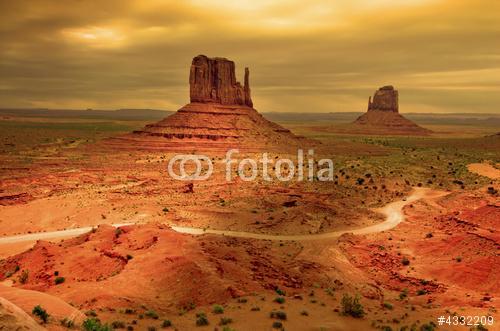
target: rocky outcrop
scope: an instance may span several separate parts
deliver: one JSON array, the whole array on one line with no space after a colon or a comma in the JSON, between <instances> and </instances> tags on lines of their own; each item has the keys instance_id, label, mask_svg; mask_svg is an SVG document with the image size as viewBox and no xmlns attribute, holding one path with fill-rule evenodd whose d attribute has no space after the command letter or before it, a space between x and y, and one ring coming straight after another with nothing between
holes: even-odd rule
<instances>
[{"instance_id":1,"label":"rocky outcrop","mask_svg":"<svg viewBox=\"0 0 500 331\"><path fill-rule=\"evenodd\" d=\"M209 58L204 55L198 55L193 59L190 71L189 84L190 82L190 101L202 103L216 103L226 105L245 105L253 108L253 105L250 94L249 79L249 69L245 67L244 87L236 79L234 62L224 58Z\"/></svg>"},{"instance_id":2,"label":"rocky outcrop","mask_svg":"<svg viewBox=\"0 0 500 331\"><path fill-rule=\"evenodd\" d=\"M370 96L368 103L368 108L367 112L358 118L350 127L350 132L355 133L383 135L428 135L431 131L421 127L399 114L399 98L398 91L394 87L389 85L380 88L374 93L373 100Z\"/></svg>"},{"instance_id":3,"label":"rocky outcrop","mask_svg":"<svg viewBox=\"0 0 500 331\"><path fill-rule=\"evenodd\" d=\"M190 103L182 107L175 113L159 122L147 125L141 130L135 131L131 134L109 139L105 143L122 148L168 150L207 150L237 148L248 150L275 150L294 149L298 146L315 144L315 142L297 136L283 127L266 119L254 109L250 94L249 77L249 71L246 67L243 87L236 79L234 62L224 58L212 58L202 55L194 56L190 70L189 80L190 86Z\"/></svg>"},{"instance_id":4,"label":"rocky outcrop","mask_svg":"<svg viewBox=\"0 0 500 331\"><path fill-rule=\"evenodd\" d=\"M369 98L368 105L368 111L389 111L399 113L398 98L398 91L393 88L395 87L388 85L390 86L385 86L378 89L373 96L373 102L370 96Z\"/></svg>"}]
</instances>

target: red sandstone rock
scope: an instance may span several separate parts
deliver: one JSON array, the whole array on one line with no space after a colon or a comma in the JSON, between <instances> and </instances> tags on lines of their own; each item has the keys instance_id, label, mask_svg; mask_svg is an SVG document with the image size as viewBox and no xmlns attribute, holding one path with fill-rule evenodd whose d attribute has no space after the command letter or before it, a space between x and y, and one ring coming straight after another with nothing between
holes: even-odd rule
<instances>
[{"instance_id":1,"label":"red sandstone rock","mask_svg":"<svg viewBox=\"0 0 500 331\"><path fill-rule=\"evenodd\" d=\"M360 130L364 133L371 134L401 134L424 135L428 134L432 131L421 127L399 114L399 98L398 91L392 86L385 86L378 89L374 94L373 99L370 96L368 103L368 108L367 112L358 118L354 123L353 129Z\"/></svg>"},{"instance_id":2,"label":"red sandstone rock","mask_svg":"<svg viewBox=\"0 0 500 331\"><path fill-rule=\"evenodd\" d=\"M229 105L245 105L252 107L253 105L250 94L249 79L249 70L245 67L245 78L243 87L236 79L234 62L224 58L209 58L204 55L198 55L193 59L190 71L190 76L189 80L190 86L190 101L204 103L211 102Z\"/></svg>"},{"instance_id":3,"label":"red sandstone rock","mask_svg":"<svg viewBox=\"0 0 500 331\"><path fill-rule=\"evenodd\" d=\"M131 134L119 137L111 138L105 142L109 145L138 149L172 150L217 149L239 148L251 150L269 149L275 147L280 149L287 148L292 149L304 144L310 145L314 142L298 137L283 127L266 119L254 109L250 94L249 77L249 70L245 67L244 87L236 79L234 62L224 58L209 58L203 55L194 57L190 70L190 103L181 108L174 114L156 123L148 125L141 130L135 131Z\"/></svg>"},{"instance_id":4,"label":"red sandstone rock","mask_svg":"<svg viewBox=\"0 0 500 331\"><path fill-rule=\"evenodd\" d=\"M375 93L372 101L370 96L368 103L368 111L390 111L398 113L398 91L392 86L386 86L379 88Z\"/></svg>"}]
</instances>

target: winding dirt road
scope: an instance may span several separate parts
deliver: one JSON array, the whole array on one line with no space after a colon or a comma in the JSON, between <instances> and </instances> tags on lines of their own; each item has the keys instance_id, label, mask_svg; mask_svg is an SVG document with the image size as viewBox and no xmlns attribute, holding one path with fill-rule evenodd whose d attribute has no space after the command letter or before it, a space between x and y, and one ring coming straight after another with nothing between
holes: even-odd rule
<instances>
[{"instance_id":1,"label":"winding dirt road","mask_svg":"<svg viewBox=\"0 0 500 331\"><path fill-rule=\"evenodd\" d=\"M233 237L247 238L265 240L278 240L293 241L316 240L339 237L344 234L349 233L361 235L385 231L395 227L404 220L403 207L412 202L432 195L433 191L427 188L414 188L412 194L405 199L387 204L386 206L377 210L386 216L386 220L380 223L362 228L338 231L316 234L292 235L276 235L237 231L204 229L198 228L188 227L170 226L176 232L195 235L210 234L221 235ZM30 241L65 238L77 236L91 231L94 227L84 227L79 228L56 231L0 237L0 245L7 244ZM137 223L123 223L119 224L112 224L112 226L117 227L136 224Z\"/></svg>"}]
</instances>

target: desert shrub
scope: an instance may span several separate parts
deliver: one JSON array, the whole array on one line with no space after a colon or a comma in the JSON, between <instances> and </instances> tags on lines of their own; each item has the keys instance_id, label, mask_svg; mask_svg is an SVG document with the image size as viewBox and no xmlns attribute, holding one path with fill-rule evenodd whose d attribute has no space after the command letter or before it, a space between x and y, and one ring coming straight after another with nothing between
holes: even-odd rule
<instances>
[{"instance_id":1,"label":"desert shrub","mask_svg":"<svg viewBox=\"0 0 500 331\"><path fill-rule=\"evenodd\" d=\"M237 302L240 303L247 303L248 299L246 298L238 298Z\"/></svg>"},{"instance_id":2,"label":"desert shrub","mask_svg":"<svg viewBox=\"0 0 500 331\"><path fill-rule=\"evenodd\" d=\"M390 310L394 309L393 308L393 305L392 304L388 302L384 302L383 304L384 308L386 308Z\"/></svg>"},{"instance_id":3,"label":"desert shrub","mask_svg":"<svg viewBox=\"0 0 500 331\"><path fill-rule=\"evenodd\" d=\"M309 314L306 310L302 310L300 314L303 316L309 316Z\"/></svg>"},{"instance_id":4,"label":"desert shrub","mask_svg":"<svg viewBox=\"0 0 500 331\"><path fill-rule=\"evenodd\" d=\"M163 321L161 326L164 328L170 327L172 326L172 322L169 320L165 320Z\"/></svg>"},{"instance_id":5,"label":"desert shrub","mask_svg":"<svg viewBox=\"0 0 500 331\"><path fill-rule=\"evenodd\" d=\"M252 307L251 310L252 311L260 311L260 307L254 306L256 307Z\"/></svg>"},{"instance_id":6,"label":"desert shrub","mask_svg":"<svg viewBox=\"0 0 500 331\"><path fill-rule=\"evenodd\" d=\"M169 209L166 207L161 210L165 213L169 212Z\"/></svg>"},{"instance_id":7,"label":"desert shrub","mask_svg":"<svg viewBox=\"0 0 500 331\"><path fill-rule=\"evenodd\" d=\"M159 317L157 313L153 310L148 310L147 312L146 310L145 316L146 316L153 319L158 319Z\"/></svg>"},{"instance_id":8,"label":"desert shrub","mask_svg":"<svg viewBox=\"0 0 500 331\"><path fill-rule=\"evenodd\" d=\"M124 311L125 314L135 314L136 312L135 310L130 308L126 308Z\"/></svg>"},{"instance_id":9,"label":"desert shrub","mask_svg":"<svg viewBox=\"0 0 500 331\"><path fill-rule=\"evenodd\" d=\"M408 289L405 288L400 294L399 296L400 300L401 300L405 299L408 295Z\"/></svg>"},{"instance_id":10,"label":"desert shrub","mask_svg":"<svg viewBox=\"0 0 500 331\"><path fill-rule=\"evenodd\" d=\"M121 321L114 321L111 323L111 327L114 329L124 329L126 327L125 322Z\"/></svg>"},{"instance_id":11,"label":"desert shrub","mask_svg":"<svg viewBox=\"0 0 500 331\"><path fill-rule=\"evenodd\" d=\"M97 315L97 313L93 310L88 310L90 311L86 311L85 314L87 316L92 317L96 317Z\"/></svg>"},{"instance_id":12,"label":"desert shrub","mask_svg":"<svg viewBox=\"0 0 500 331\"><path fill-rule=\"evenodd\" d=\"M432 238L433 236L433 234L429 232L429 233L426 234L426 238Z\"/></svg>"},{"instance_id":13,"label":"desert shrub","mask_svg":"<svg viewBox=\"0 0 500 331\"><path fill-rule=\"evenodd\" d=\"M65 318L61 320L60 321L61 326L68 328L72 328L76 325L74 325L74 321L70 319L66 318Z\"/></svg>"},{"instance_id":14,"label":"desert shrub","mask_svg":"<svg viewBox=\"0 0 500 331\"><path fill-rule=\"evenodd\" d=\"M212 312L215 314L223 314L224 312L224 308L220 305L217 304L213 306Z\"/></svg>"},{"instance_id":15,"label":"desert shrub","mask_svg":"<svg viewBox=\"0 0 500 331\"><path fill-rule=\"evenodd\" d=\"M429 322L431 323L421 325L420 330L421 331L434 331L436 329L436 325L432 322Z\"/></svg>"},{"instance_id":16,"label":"desert shrub","mask_svg":"<svg viewBox=\"0 0 500 331\"><path fill-rule=\"evenodd\" d=\"M282 322L278 321L275 321L274 323L273 321L272 328L277 329L283 329L283 325Z\"/></svg>"},{"instance_id":17,"label":"desert shrub","mask_svg":"<svg viewBox=\"0 0 500 331\"><path fill-rule=\"evenodd\" d=\"M229 324L233 322L233 320L231 318L227 317L222 317L220 320L219 325L221 325L221 326Z\"/></svg>"},{"instance_id":18,"label":"desert shrub","mask_svg":"<svg viewBox=\"0 0 500 331\"><path fill-rule=\"evenodd\" d=\"M203 312L201 312L196 314L196 325L199 326L204 326L209 324L209 321L205 313Z\"/></svg>"},{"instance_id":19,"label":"desert shrub","mask_svg":"<svg viewBox=\"0 0 500 331\"><path fill-rule=\"evenodd\" d=\"M82 329L86 331L112 331L112 329L109 325L105 324L106 325L101 324L100 320L96 318L89 318L84 321L82 325Z\"/></svg>"},{"instance_id":20,"label":"desert shrub","mask_svg":"<svg viewBox=\"0 0 500 331\"><path fill-rule=\"evenodd\" d=\"M455 258L456 262L461 262L462 261L462 257L458 256L460 257L457 257Z\"/></svg>"},{"instance_id":21,"label":"desert shrub","mask_svg":"<svg viewBox=\"0 0 500 331\"><path fill-rule=\"evenodd\" d=\"M147 331L155 331L158 329L154 326L148 326Z\"/></svg>"},{"instance_id":22,"label":"desert shrub","mask_svg":"<svg viewBox=\"0 0 500 331\"><path fill-rule=\"evenodd\" d=\"M428 292L424 289L421 289L417 290L417 295L424 295Z\"/></svg>"},{"instance_id":23,"label":"desert shrub","mask_svg":"<svg viewBox=\"0 0 500 331\"><path fill-rule=\"evenodd\" d=\"M360 318L364 316L365 312L364 313L364 309L359 300L360 300L359 296L357 295L353 297L347 294L344 294L341 301L343 315L349 315L356 318Z\"/></svg>"},{"instance_id":24,"label":"desert shrub","mask_svg":"<svg viewBox=\"0 0 500 331\"><path fill-rule=\"evenodd\" d=\"M407 266L411 263L410 262L408 258L404 257L403 258L401 261L402 265Z\"/></svg>"},{"instance_id":25,"label":"desert shrub","mask_svg":"<svg viewBox=\"0 0 500 331\"><path fill-rule=\"evenodd\" d=\"M273 318L281 320L287 320L287 314L285 312L281 311L273 311L270 313L270 317Z\"/></svg>"},{"instance_id":26,"label":"desert shrub","mask_svg":"<svg viewBox=\"0 0 500 331\"><path fill-rule=\"evenodd\" d=\"M283 304L285 302L285 298L280 296L278 298L277 296L274 300L274 302L281 304Z\"/></svg>"},{"instance_id":27,"label":"desert shrub","mask_svg":"<svg viewBox=\"0 0 500 331\"><path fill-rule=\"evenodd\" d=\"M43 323L45 323L49 320L48 319L50 316L45 309L44 309L39 305L38 305L34 307L32 311L33 314L41 319Z\"/></svg>"},{"instance_id":28,"label":"desert shrub","mask_svg":"<svg viewBox=\"0 0 500 331\"><path fill-rule=\"evenodd\" d=\"M487 190L488 193L492 195L496 195L498 193L498 189L497 191L494 187L488 187Z\"/></svg>"},{"instance_id":29,"label":"desert shrub","mask_svg":"<svg viewBox=\"0 0 500 331\"><path fill-rule=\"evenodd\" d=\"M286 295L285 291L284 291L277 287L275 290L276 293L281 296L285 296Z\"/></svg>"},{"instance_id":30,"label":"desert shrub","mask_svg":"<svg viewBox=\"0 0 500 331\"><path fill-rule=\"evenodd\" d=\"M56 277L55 280L55 284L57 285L61 284L65 282L65 277L58 276L60 277Z\"/></svg>"},{"instance_id":31,"label":"desert shrub","mask_svg":"<svg viewBox=\"0 0 500 331\"><path fill-rule=\"evenodd\" d=\"M23 270L20 275L19 274L18 281L22 284L26 284L28 280L29 276L29 271L27 270Z\"/></svg>"}]
</instances>

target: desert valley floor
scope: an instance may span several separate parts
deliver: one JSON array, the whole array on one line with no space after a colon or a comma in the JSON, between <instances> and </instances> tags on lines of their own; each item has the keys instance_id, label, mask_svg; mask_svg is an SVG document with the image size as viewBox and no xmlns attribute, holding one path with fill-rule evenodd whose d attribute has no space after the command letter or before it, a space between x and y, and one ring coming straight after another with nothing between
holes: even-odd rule
<instances>
[{"instance_id":1,"label":"desert valley floor","mask_svg":"<svg viewBox=\"0 0 500 331\"><path fill-rule=\"evenodd\" d=\"M82 120L64 120L48 123L46 119L4 117L1 122L0 230L0 330L64 330L91 320L117 329L142 330L268 330L283 328L287 330L434 330L439 316L492 316L498 328L500 215L499 188L500 135L477 128L431 127L435 133L425 137L350 135L318 122L281 124L295 132L320 142L315 157L328 157L335 161L335 178L333 182L307 181L243 181L236 177L227 183L221 166L209 180L190 183L171 179L166 172L167 161L176 153L130 147L114 148L107 139L141 127L143 123ZM365 315L356 317L356 307L346 311L346 300L358 297ZM45 324L31 311L39 304L50 316ZM215 165L223 163L224 153L214 150L210 155ZM270 151L271 157L297 157L292 152ZM241 152L237 158L258 157L258 152ZM465 330L464 326L442 326L437 329Z\"/></svg>"}]
</instances>

